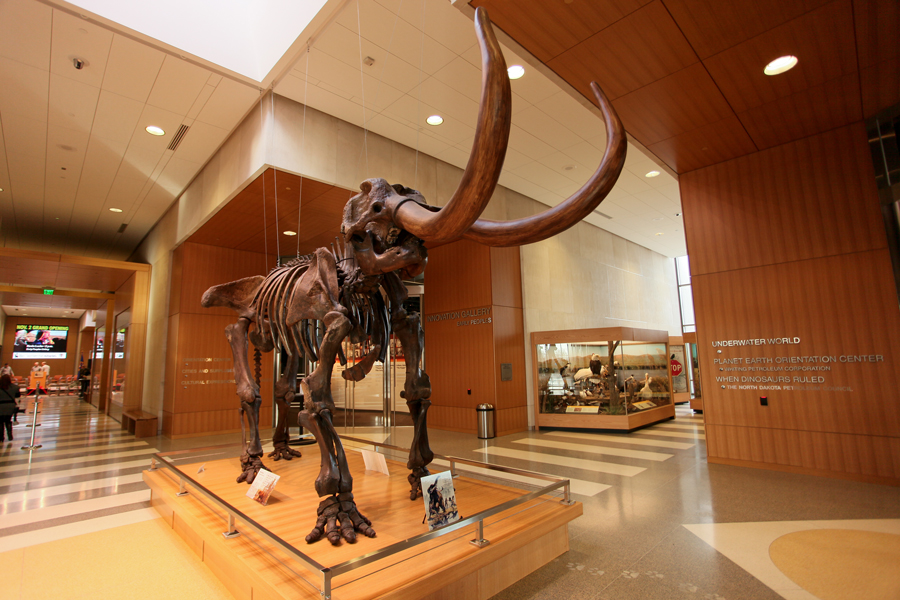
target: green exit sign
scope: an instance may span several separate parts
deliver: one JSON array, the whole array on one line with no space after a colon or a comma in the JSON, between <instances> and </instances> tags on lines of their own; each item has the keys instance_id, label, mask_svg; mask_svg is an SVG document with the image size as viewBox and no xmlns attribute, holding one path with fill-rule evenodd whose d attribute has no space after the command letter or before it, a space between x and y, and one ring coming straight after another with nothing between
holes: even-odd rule
<instances>
[{"instance_id":1,"label":"green exit sign","mask_svg":"<svg viewBox=\"0 0 900 600\"><path fill-rule=\"evenodd\" d=\"M44 288L43 291L44 295L53 295L54 293L54 289L50 288Z\"/></svg>"}]
</instances>

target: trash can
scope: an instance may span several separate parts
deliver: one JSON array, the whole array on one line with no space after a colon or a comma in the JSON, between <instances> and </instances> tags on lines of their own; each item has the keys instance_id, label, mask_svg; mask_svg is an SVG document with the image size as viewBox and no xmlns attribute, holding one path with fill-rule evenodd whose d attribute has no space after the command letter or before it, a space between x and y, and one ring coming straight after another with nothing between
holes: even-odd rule
<instances>
[{"instance_id":1,"label":"trash can","mask_svg":"<svg viewBox=\"0 0 900 600\"><path fill-rule=\"evenodd\" d=\"M495 437L494 428L494 407L490 404L480 404L476 406L477 416L478 438L483 439L490 439Z\"/></svg>"}]
</instances>

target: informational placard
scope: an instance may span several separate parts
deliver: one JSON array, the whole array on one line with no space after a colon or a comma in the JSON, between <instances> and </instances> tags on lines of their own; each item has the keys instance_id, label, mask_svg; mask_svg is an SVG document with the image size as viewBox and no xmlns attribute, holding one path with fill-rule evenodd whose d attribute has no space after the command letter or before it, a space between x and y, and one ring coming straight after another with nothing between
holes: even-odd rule
<instances>
[{"instance_id":1,"label":"informational placard","mask_svg":"<svg viewBox=\"0 0 900 600\"><path fill-rule=\"evenodd\" d=\"M385 457L381 454L370 450L360 450L363 457L366 470L378 472L388 476L389 473Z\"/></svg>"},{"instance_id":2,"label":"informational placard","mask_svg":"<svg viewBox=\"0 0 900 600\"><path fill-rule=\"evenodd\" d=\"M595 414L599 414L599 406L567 406L566 409L566 413L572 413Z\"/></svg>"},{"instance_id":3,"label":"informational placard","mask_svg":"<svg viewBox=\"0 0 900 600\"><path fill-rule=\"evenodd\" d=\"M449 471L445 471L421 478L421 483L426 511L426 515L429 531L459 521L460 517L458 512L452 476Z\"/></svg>"},{"instance_id":4,"label":"informational placard","mask_svg":"<svg viewBox=\"0 0 900 600\"><path fill-rule=\"evenodd\" d=\"M16 324L16 333L12 359L32 359L41 360L66 358L67 337L69 330L69 326L53 326L37 323L39 324Z\"/></svg>"},{"instance_id":5,"label":"informational placard","mask_svg":"<svg viewBox=\"0 0 900 600\"><path fill-rule=\"evenodd\" d=\"M246 496L263 505L266 505L280 477L280 476L262 468L256 475Z\"/></svg>"}]
</instances>

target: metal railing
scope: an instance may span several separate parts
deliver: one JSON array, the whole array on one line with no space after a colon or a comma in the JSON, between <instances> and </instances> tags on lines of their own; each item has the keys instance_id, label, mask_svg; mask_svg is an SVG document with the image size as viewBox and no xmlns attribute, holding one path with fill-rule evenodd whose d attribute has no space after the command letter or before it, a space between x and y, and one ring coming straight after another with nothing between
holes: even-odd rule
<instances>
[{"instance_id":1,"label":"metal railing","mask_svg":"<svg viewBox=\"0 0 900 600\"><path fill-rule=\"evenodd\" d=\"M156 453L151 459L151 472L162 467L175 474L179 484L178 496L188 495L188 485L210 501L226 514L227 529L222 535L227 538L234 538L240 535L236 525L237 520L241 522L241 528L246 528L258 534L272 544L320 575L322 583L319 590L324 600L331 600L333 578L349 572L472 525L477 525L476 538L470 542L480 548L491 543L484 538L484 521L488 518L545 495L558 489L564 490L560 504L571 505L569 480L524 470L455 457L435 455L435 457L449 462L451 475L457 478L456 465L461 464L553 482L539 489L507 501L451 524L415 536L329 567L321 564L220 497L167 459L171 457L224 448L234 449L233 444L188 450ZM409 450L397 446L343 435L342 440L404 452Z\"/></svg>"}]
</instances>

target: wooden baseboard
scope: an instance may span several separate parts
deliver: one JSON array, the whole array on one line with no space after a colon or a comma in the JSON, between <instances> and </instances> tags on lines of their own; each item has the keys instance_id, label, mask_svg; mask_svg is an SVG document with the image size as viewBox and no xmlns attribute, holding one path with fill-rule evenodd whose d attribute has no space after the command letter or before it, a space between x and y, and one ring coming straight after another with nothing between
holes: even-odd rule
<instances>
[{"instance_id":1,"label":"wooden baseboard","mask_svg":"<svg viewBox=\"0 0 900 600\"><path fill-rule=\"evenodd\" d=\"M891 486L900 486L900 480L893 478L871 475L830 471L826 470L806 468L780 464L722 458L708 457L707 462L711 464L715 464L771 470L791 473L818 476Z\"/></svg>"},{"instance_id":2,"label":"wooden baseboard","mask_svg":"<svg viewBox=\"0 0 900 600\"><path fill-rule=\"evenodd\" d=\"M452 534L335 579L333 600L360 600L367 598L457 600L486 600L568 550L567 522L583 514L581 503L566 507L554 499L536 499L486 520L485 535L492 543L482 549L469 544L475 530ZM365 472L359 453L348 452L355 485L354 492L361 510L372 519L379 536L334 548L325 540L309 545L302 541L315 519L315 509L319 500L312 488L312 479L318 471L319 457L314 447L308 447L302 459L266 465L282 477L267 508L242 499L248 486L234 484L234 471L239 469L237 459L205 463L204 485L321 564L332 565L391 544L426 530L421 524L424 507L421 499L411 503L403 492L407 470L390 460L391 476ZM220 510L207 505L200 493L177 497L178 485L170 471L144 471L144 479L151 488L151 503L196 554L203 560L236 598L246 600L294 598L321 600L319 592L303 580L319 582L319 575L272 547L264 538L236 524L242 536L224 539L225 522ZM520 490L461 477L454 480L460 510L470 514L522 494Z\"/></svg>"},{"instance_id":3,"label":"wooden baseboard","mask_svg":"<svg viewBox=\"0 0 900 600\"><path fill-rule=\"evenodd\" d=\"M610 415L537 413L537 427L554 427L623 430L627 431L675 417L675 405L669 404L659 407L627 415Z\"/></svg>"}]
</instances>

